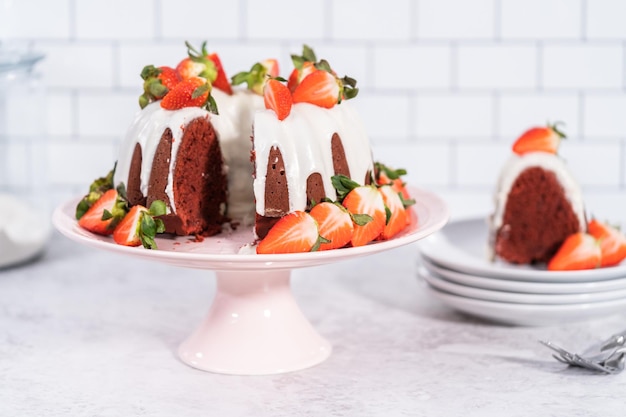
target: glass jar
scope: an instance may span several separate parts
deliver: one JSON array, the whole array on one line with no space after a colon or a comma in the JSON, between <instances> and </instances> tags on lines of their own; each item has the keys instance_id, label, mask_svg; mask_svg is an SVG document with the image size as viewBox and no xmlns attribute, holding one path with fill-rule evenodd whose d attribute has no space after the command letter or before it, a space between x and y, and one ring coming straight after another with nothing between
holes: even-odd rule
<instances>
[{"instance_id":1,"label":"glass jar","mask_svg":"<svg viewBox=\"0 0 626 417\"><path fill-rule=\"evenodd\" d=\"M48 239L51 230L49 200L47 191L45 150L46 146L46 95L39 76L34 70L35 64L42 59L44 55L4 48L0 44L0 268L26 261L34 257L42 251Z\"/></svg>"}]
</instances>

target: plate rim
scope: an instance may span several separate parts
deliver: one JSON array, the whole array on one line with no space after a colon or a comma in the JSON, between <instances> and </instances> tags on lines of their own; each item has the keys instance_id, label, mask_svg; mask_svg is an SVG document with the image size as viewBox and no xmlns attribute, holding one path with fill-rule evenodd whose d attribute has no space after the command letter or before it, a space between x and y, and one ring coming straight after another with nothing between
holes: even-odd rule
<instances>
[{"instance_id":1,"label":"plate rim","mask_svg":"<svg viewBox=\"0 0 626 417\"><path fill-rule=\"evenodd\" d=\"M620 277L611 279L585 282L559 282L521 281L510 279L501 279L494 277L490 277L470 274L446 268L436 263L423 255L420 260L427 268L441 276L447 280L455 282L462 285L471 286L478 288L494 290L509 291L532 294L542 293L561 294L568 294L586 292L600 292L626 289L626 277ZM472 281L472 286L461 281L468 280ZM617 285L615 281L620 281L622 285ZM476 283L477 280L482 283ZM533 288L532 292L529 288Z\"/></svg>"},{"instance_id":2,"label":"plate rim","mask_svg":"<svg viewBox=\"0 0 626 417\"><path fill-rule=\"evenodd\" d=\"M626 267L624 263L611 267L599 268L594 270L562 271L534 270L527 266L517 267L511 263L501 267L498 263L490 263L485 259L480 259L469 254L460 247L455 245L453 241L444 234L453 227L462 223L481 223L483 228L487 228L487 216L476 216L452 221L442 230L419 243L419 249L422 255L451 270L496 278L523 281L548 282L592 282L611 279L626 276ZM485 246L489 243L485 241L481 244Z\"/></svg>"},{"instance_id":3,"label":"plate rim","mask_svg":"<svg viewBox=\"0 0 626 417\"><path fill-rule=\"evenodd\" d=\"M510 325L535 326L548 326L567 322L589 320L610 315L619 314L626 305L626 298L595 303L577 304L556 304L538 305L505 303L468 298L443 292L427 285L428 290L441 302L450 308L472 316Z\"/></svg>"},{"instance_id":4,"label":"plate rim","mask_svg":"<svg viewBox=\"0 0 626 417\"><path fill-rule=\"evenodd\" d=\"M450 216L448 207L444 200L433 192L414 187L407 188L416 201L415 205L411 207L413 230L403 232L392 239L363 246L308 253L274 254L206 253L160 250L149 250L139 247L128 247L115 244L110 237L97 236L80 228L74 217L74 208L81 197L75 197L64 202L55 209L53 216L53 223L56 229L68 238L90 246L115 252L183 266L187 263L191 266L212 269L223 267L229 269L262 267L276 269L287 269L297 266L309 266L323 264L337 260L377 253L402 246L424 238L441 229L448 221ZM222 235L204 238L205 241L214 240L225 240L229 237ZM182 241L190 237L176 237ZM424 225L419 220L426 216Z\"/></svg>"},{"instance_id":5,"label":"plate rim","mask_svg":"<svg viewBox=\"0 0 626 417\"><path fill-rule=\"evenodd\" d=\"M463 297L489 301L501 302L513 304L535 304L540 305L559 304L586 304L619 299L626 298L626 288L620 290L618 295L612 296L618 291L606 291L590 293L549 294L529 293L524 293L505 291L499 291L467 286L449 281L433 272L424 266L420 266L418 270L419 276L430 285L444 292ZM595 297L600 299L593 299Z\"/></svg>"}]
</instances>

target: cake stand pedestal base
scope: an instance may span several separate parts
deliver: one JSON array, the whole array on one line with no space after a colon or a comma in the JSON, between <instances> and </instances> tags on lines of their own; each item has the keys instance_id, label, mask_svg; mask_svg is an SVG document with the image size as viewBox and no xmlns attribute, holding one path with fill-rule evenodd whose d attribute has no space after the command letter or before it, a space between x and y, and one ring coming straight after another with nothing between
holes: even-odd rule
<instances>
[{"instance_id":1,"label":"cake stand pedestal base","mask_svg":"<svg viewBox=\"0 0 626 417\"><path fill-rule=\"evenodd\" d=\"M331 353L331 345L317 333L299 309L290 289L290 269L278 270L217 271L217 289L213 303L204 321L190 337L181 344L178 353L182 361L191 366L202 370L226 374L255 375L278 374L307 368L323 362Z\"/></svg>"}]
</instances>

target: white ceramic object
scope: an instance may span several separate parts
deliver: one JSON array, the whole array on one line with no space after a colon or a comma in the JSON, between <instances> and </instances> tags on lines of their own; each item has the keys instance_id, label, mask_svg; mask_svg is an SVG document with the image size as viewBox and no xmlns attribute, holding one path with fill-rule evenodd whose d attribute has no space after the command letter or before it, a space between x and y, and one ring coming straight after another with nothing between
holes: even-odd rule
<instances>
[{"instance_id":1,"label":"white ceramic object","mask_svg":"<svg viewBox=\"0 0 626 417\"><path fill-rule=\"evenodd\" d=\"M561 294L531 294L492 290L485 289L462 285L454 282L449 281L423 266L418 268L418 275L430 285L442 291L459 296L483 300L509 303L524 304L579 304L620 299L626 299L626 288L618 290L589 293Z\"/></svg>"},{"instance_id":2,"label":"white ceramic object","mask_svg":"<svg viewBox=\"0 0 626 417\"><path fill-rule=\"evenodd\" d=\"M48 217L41 212L33 208L25 202L11 195L5 194L0 194L0 269L29 261L37 256L43 251L51 233L51 228Z\"/></svg>"},{"instance_id":3,"label":"white ceramic object","mask_svg":"<svg viewBox=\"0 0 626 417\"><path fill-rule=\"evenodd\" d=\"M616 266L591 270L573 271L549 271L544 268L527 266L521 266L499 261L490 261L488 254L488 226L484 217L451 222L440 232L420 242L419 248L423 256L444 267L468 274L486 277L534 282L590 282L626 277L626 262Z\"/></svg>"},{"instance_id":4,"label":"white ceramic object","mask_svg":"<svg viewBox=\"0 0 626 417\"><path fill-rule=\"evenodd\" d=\"M427 258L421 257L421 263L429 270L449 281L466 286L493 290L533 294L574 294L619 291L626 290L626 277L607 280L588 282L575 282L571 283L565 282L538 282L516 281L508 279L503 279L467 274L442 267L434 263Z\"/></svg>"},{"instance_id":5,"label":"white ceramic object","mask_svg":"<svg viewBox=\"0 0 626 417\"><path fill-rule=\"evenodd\" d=\"M374 243L366 246L311 253L266 255L240 253L241 248L254 240L252 228L240 228L196 243L189 237L157 238L158 251L126 247L115 244L111 238L92 234L80 228L73 217L77 198L58 207L53 216L53 223L60 232L78 242L98 248L149 260L186 267L215 270L217 277L217 288L215 298L205 320L191 336L180 345L179 357L189 365L199 369L221 373L254 375L282 373L303 369L320 363L330 355L331 345L317 333L299 309L290 291L289 279L291 269L324 264L372 254L391 249L422 239L443 227L449 216L445 203L434 194L420 190L410 189L412 196L417 202L411 211L411 224L399 235L388 241Z\"/></svg>"},{"instance_id":6,"label":"white ceramic object","mask_svg":"<svg viewBox=\"0 0 626 417\"><path fill-rule=\"evenodd\" d=\"M602 317L606 317L613 314L623 313L626 308L626 298L592 303L568 304L548 304L540 305L507 303L475 299L448 293L438 290L430 286L426 286L434 296L444 303L461 312L491 321L509 325L532 326L545 326L562 324Z\"/></svg>"}]
</instances>

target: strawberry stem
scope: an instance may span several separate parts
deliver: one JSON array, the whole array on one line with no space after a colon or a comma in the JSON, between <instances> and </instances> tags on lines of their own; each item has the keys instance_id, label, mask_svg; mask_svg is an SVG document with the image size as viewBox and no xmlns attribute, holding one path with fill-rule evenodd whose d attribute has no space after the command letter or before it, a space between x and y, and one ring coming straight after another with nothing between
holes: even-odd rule
<instances>
[{"instance_id":1,"label":"strawberry stem","mask_svg":"<svg viewBox=\"0 0 626 417\"><path fill-rule=\"evenodd\" d=\"M114 188L113 179L117 163L116 161L112 170L108 174L93 181L90 185L88 194L83 197L77 206L75 216L78 221L100 197L107 191Z\"/></svg>"},{"instance_id":2,"label":"strawberry stem","mask_svg":"<svg viewBox=\"0 0 626 417\"><path fill-rule=\"evenodd\" d=\"M565 126L565 123L560 121L558 121L553 124L550 124L548 121L548 127L552 130L562 139L566 139L567 137L565 133L561 130L559 129L559 125L561 125Z\"/></svg>"},{"instance_id":3,"label":"strawberry stem","mask_svg":"<svg viewBox=\"0 0 626 417\"><path fill-rule=\"evenodd\" d=\"M336 191L339 202L342 202L346 195L355 188L359 187L361 185L344 175L334 175L331 179L332 184Z\"/></svg>"}]
</instances>

